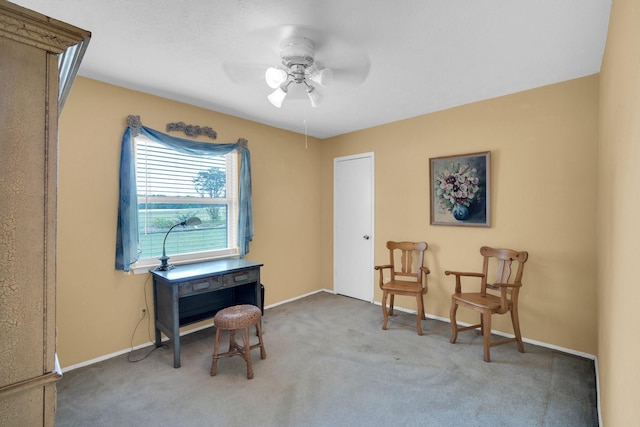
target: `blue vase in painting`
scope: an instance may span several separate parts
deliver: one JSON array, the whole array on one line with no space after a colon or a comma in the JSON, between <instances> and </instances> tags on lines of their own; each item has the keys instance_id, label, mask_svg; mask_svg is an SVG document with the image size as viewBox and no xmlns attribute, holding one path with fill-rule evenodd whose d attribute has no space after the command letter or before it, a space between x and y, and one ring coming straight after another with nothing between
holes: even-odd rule
<instances>
[{"instance_id":1,"label":"blue vase in painting","mask_svg":"<svg viewBox=\"0 0 640 427\"><path fill-rule=\"evenodd\" d=\"M452 209L452 214L455 219L460 221L465 220L467 219L469 215L469 211L468 207L462 204L455 204Z\"/></svg>"}]
</instances>

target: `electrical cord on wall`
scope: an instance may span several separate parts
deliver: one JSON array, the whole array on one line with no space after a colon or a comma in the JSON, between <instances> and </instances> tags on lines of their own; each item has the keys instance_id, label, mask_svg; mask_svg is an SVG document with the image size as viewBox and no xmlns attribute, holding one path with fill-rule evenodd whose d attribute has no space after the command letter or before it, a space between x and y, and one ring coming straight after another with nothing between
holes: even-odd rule
<instances>
[{"instance_id":1,"label":"electrical cord on wall","mask_svg":"<svg viewBox=\"0 0 640 427\"><path fill-rule=\"evenodd\" d=\"M130 346L131 348L128 354L127 358L129 362L133 363L141 361L145 359L152 353L159 348L169 348L165 343L159 347L155 346L144 355L142 357L135 359L132 358L134 350L133 340L136 332L141 323L146 319L147 321L147 332L149 340L153 345L155 341L151 338L150 331L150 327L151 319L149 313L149 308L147 298L147 293L146 291L151 275L148 275L143 287L144 292L145 312L144 316L139 319L134 328L131 338Z\"/></svg>"}]
</instances>

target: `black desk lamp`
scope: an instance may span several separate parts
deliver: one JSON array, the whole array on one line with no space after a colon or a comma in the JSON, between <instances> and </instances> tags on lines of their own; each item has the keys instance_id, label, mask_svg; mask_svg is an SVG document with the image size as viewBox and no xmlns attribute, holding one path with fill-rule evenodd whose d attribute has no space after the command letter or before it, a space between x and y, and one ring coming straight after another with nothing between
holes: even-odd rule
<instances>
[{"instance_id":1,"label":"black desk lamp","mask_svg":"<svg viewBox=\"0 0 640 427\"><path fill-rule=\"evenodd\" d=\"M164 238L163 245L163 251L162 256L158 258L162 263L154 270L159 271L166 271L175 267L171 264L168 264L169 257L166 255L166 251L165 247L167 238L169 234L175 227L180 226L192 226L201 224L201 220L197 217L194 216L189 218L186 220L176 224L171 227L166 234Z\"/></svg>"}]
</instances>

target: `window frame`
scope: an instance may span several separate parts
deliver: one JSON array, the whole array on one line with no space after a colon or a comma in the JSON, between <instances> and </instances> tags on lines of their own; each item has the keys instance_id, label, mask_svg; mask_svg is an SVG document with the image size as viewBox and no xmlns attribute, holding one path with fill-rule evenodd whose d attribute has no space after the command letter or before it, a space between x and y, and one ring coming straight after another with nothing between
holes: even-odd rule
<instances>
[{"instance_id":1,"label":"window frame","mask_svg":"<svg viewBox=\"0 0 640 427\"><path fill-rule=\"evenodd\" d=\"M225 154L219 154L226 157L226 193L224 198L216 199L216 204L225 204L227 208L227 240L230 244L226 248L194 252L187 252L175 254L167 254L171 257L170 264L177 265L207 261L224 258L236 258L240 256L238 242L239 189L239 169L240 156L237 150L233 150ZM135 274L146 273L160 264L158 257L145 257L141 256L136 262L130 265L130 269ZM145 135L140 134L132 138L134 146L134 161L138 169L138 159L137 155L139 138L161 146L162 144ZM153 203L154 199L165 202L172 202L172 197L156 198L137 194L137 207L141 203ZM138 233L138 240L143 232L144 226L140 223ZM195 197L194 201L199 200Z\"/></svg>"}]
</instances>

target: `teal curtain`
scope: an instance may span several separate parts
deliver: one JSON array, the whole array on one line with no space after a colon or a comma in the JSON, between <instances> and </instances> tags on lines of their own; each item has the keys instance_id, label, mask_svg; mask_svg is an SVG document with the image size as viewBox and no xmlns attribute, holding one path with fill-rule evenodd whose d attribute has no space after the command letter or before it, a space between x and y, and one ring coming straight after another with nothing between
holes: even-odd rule
<instances>
[{"instance_id":1,"label":"teal curtain","mask_svg":"<svg viewBox=\"0 0 640 427\"><path fill-rule=\"evenodd\" d=\"M249 243L253 238L254 232L253 225L251 195L251 179L250 156L247 141L243 139L231 144L219 144L199 142L171 136L141 125L138 116L130 116L128 120L128 126L123 135L120 166L119 201L117 226L115 266L117 270L129 271L131 265L137 261L140 255L138 224L137 193L134 148L134 137L141 134L158 143L180 152L202 156L214 156L227 154L233 150L237 150L241 156L241 163L239 185L239 211L238 240L240 256L244 257L249 251Z\"/></svg>"}]
</instances>

